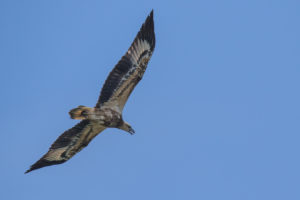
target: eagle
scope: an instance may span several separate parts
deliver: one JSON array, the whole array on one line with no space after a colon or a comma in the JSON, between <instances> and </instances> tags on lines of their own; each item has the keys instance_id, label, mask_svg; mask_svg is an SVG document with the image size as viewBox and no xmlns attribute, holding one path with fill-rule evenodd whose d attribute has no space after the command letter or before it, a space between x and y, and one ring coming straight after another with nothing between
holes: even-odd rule
<instances>
[{"instance_id":1,"label":"eagle","mask_svg":"<svg viewBox=\"0 0 300 200\"><path fill-rule=\"evenodd\" d=\"M97 103L95 107L87 107L81 105L74 109L70 110L69 114L72 119L82 120L73 127L61 134L51 146L46 154L44 155L25 172L26 173L44 167L64 163L89 144L96 136L107 128L117 128L125 131L133 135L135 132L131 125L123 120L122 113L124 107L131 93L135 87L142 78L155 47L155 39L153 15L153 9L145 20L131 45L125 54L115 66L110 73L103 86Z\"/></svg>"}]
</instances>

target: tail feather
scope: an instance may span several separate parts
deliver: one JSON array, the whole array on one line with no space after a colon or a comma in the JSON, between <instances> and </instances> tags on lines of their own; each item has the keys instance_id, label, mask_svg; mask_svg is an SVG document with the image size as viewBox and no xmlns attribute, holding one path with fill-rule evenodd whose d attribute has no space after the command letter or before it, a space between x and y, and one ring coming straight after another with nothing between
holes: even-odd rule
<instances>
[{"instance_id":1,"label":"tail feather","mask_svg":"<svg viewBox=\"0 0 300 200\"><path fill-rule=\"evenodd\" d=\"M87 118L89 112L92 108L87 107L83 106L78 106L78 107L71 110L70 110L69 114L72 119L86 119L86 116Z\"/></svg>"}]
</instances>

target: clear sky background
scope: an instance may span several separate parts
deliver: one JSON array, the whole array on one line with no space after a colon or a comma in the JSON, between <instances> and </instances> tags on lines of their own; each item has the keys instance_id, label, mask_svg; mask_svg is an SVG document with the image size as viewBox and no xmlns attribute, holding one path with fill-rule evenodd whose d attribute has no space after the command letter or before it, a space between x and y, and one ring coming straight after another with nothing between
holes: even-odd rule
<instances>
[{"instance_id":1,"label":"clear sky background","mask_svg":"<svg viewBox=\"0 0 300 200\"><path fill-rule=\"evenodd\" d=\"M0 5L0 67L1 71L0 88L1 94L0 199L11 200L29 199L34 200L72 199L139 200L167 199L210 200L300 200L300 171L299 151L300 133L300 96L299 92L300 78L300 0L257 0L163 1L159 0L143 1L99 1L93 0L17 1L1 0ZM106 130L95 138L88 146L66 163L37 170L25 175L25 171L45 153L58 136L77 122L69 118L68 111L79 105L94 106L107 75L126 51L152 8L154 9L155 30L157 39L156 48L144 77L132 94L124 110L124 117L133 127L137 133L133 136L116 129Z\"/></svg>"}]
</instances>

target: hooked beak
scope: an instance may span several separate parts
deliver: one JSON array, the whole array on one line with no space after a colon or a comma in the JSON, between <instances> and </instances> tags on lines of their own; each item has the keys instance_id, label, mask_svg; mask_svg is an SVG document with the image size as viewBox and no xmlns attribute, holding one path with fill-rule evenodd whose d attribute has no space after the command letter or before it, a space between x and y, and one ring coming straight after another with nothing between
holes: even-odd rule
<instances>
[{"instance_id":1,"label":"hooked beak","mask_svg":"<svg viewBox=\"0 0 300 200\"><path fill-rule=\"evenodd\" d=\"M133 128L132 130L131 126L128 131L131 135L135 134L135 132Z\"/></svg>"}]
</instances>

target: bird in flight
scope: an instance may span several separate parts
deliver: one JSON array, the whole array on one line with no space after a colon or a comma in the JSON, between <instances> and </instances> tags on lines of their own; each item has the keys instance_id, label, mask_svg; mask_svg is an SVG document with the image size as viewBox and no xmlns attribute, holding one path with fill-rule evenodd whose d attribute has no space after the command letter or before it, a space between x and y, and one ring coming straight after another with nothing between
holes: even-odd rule
<instances>
[{"instance_id":1,"label":"bird in flight","mask_svg":"<svg viewBox=\"0 0 300 200\"><path fill-rule=\"evenodd\" d=\"M142 78L155 47L155 39L153 15L153 9L141 27L129 49L113 69L110 73L102 88L98 101L95 107L78 106L69 112L71 118L81 120L81 121L72 128L66 131L56 139L56 141L52 144L47 153L28 169L25 173L44 167L52 165L60 164L65 162L89 144L92 139L107 128L119 128L132 134L136 133L130 125L122 119L122 111L131 93L135 87Z\"/></svg>"}]
</instances>

